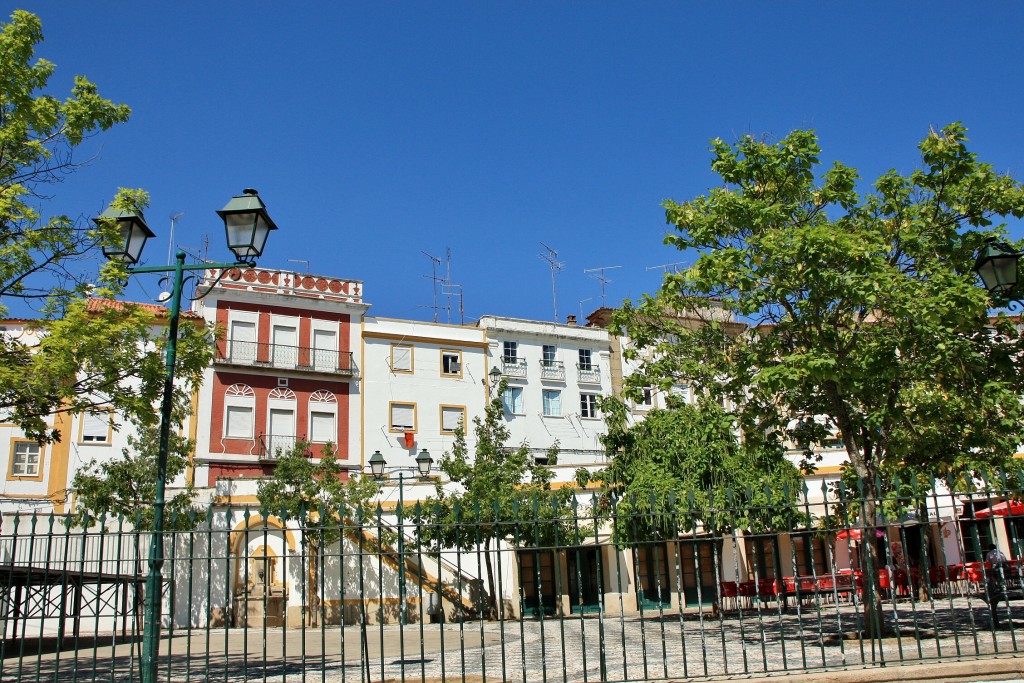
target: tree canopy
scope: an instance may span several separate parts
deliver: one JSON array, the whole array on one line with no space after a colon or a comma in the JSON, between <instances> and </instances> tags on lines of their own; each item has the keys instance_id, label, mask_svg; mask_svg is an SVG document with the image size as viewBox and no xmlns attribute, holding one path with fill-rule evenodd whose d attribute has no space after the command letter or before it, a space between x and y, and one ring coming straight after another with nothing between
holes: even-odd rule
<instances>
[{"instance_id":1,"label":"tree canopy","mask_svg":"<svg viewBox=\"0 0 1024 683\"><path fill-rule=\"evenodd\" d=\"M804 521L794 503L803 483L799 470L786 459L778 439L740 439L736 431L736 419L719 404L709 400L652 410L640 421L628 427L618 416L626 407L615 399L606 399L603 407L610 415L610 430L604 440L612 459L610 465L596 475L618 502L615 507L616 538L628 542L648 542L655 539L675 539L681 530L709 532L719 536L736 528L759 532L797 527Z\"/></svg>"},{"instance_id":2,"label":"tree canopy","mask_svg":"<svg viewBox=\"0 0 1024 683\"><path fill-rule=\"evenodd\" d=\"M70 95L62 101L47 92L47 83L57 67L44 59L34 60L35 46L43 40L40 20L29 12L17 10L0 29L0 316L8 316L16 303L19 317L29 310L34 318L26 323L24 333L0 334L0 417L19 425L29 437L45 441L58 436L48 425L49 416L58 411L77 412L96 406L113 407L126 421L146 425L155 424L154 402L159 399L164 373L159 324L153 312L126 305L91 306L89 297L116 298L127 276L124 264L103 260L100 247L116 240L118 230L112 221L95 227L88 219L63 215L44 216L39 208L52 198L55 187L81 166L73 154L86 138L127 120L131 109L100 97L96 85L77 75ZM209 359L209 336L197 326L183 325L179 350L178 373L182 395L187 396ZM112 204L116 209L142 211L149 202L145 191L120 189Z\"/></svg>"},{"instance_id":3,"label":"tree canopy","mask_svg":"<svg viewBox=\"0 0 1024 683\"><path fill-rule=\"evenodd\" d=\"M696 261L683 272L666 274L661 290L635 305L627 303L615 318L618 329L648 356L639 373L628 380L631 391L652 384L668 387L680 381L694 381L713 395L735 400L743 432L784 433L797 421L823 415L844 441L850 465L872 498L882 467L920 466L941 473L977 462L996 462L1010 455L1022 438L1022 338L1006 316L989 321L989 298L973 272L975 257L986 238L1004 234L1006 218L1024 216L1024 188L1010 176L996 172L967 148L966 128L957 123L929 133L920 144L921 167L906 175L890 169L862 194L858 171L837 161L821 173L818 140L812 131L795 131L774 144L746 136L734 144L712 141L712 167L724 184L685 203L665 201L666 218L676 229L664 241L673 248L696 251ZM732 317L752 323L748 334L733 335L722 321ZM706 325L684 326L678 320L703 316Z\"/></svg>"}]
</instances>

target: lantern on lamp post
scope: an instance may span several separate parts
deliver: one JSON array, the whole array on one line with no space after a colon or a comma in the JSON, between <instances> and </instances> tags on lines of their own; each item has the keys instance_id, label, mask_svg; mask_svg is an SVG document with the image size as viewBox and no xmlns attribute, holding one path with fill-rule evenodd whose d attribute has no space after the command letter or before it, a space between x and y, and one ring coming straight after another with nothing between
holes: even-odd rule
<instances>
[{"instance_id":1,"label":"lantern on lamp post","mask_svg":"<svg viewBox=\"0 0 1024 683\"><path fill-rule=\"evenodd\" d=\"M218 280L229 270L239 266L254 267L256 258L262 254L270 231L276 229L256 191L246 188L243 195L233 198L223 210L216 212L223 218L228 245L237 258L235 262L185 265L185 253L178 249L174 265L136 267L147 239L156 236L146 224L142 213L123 210L110 207L94 220L101 228L113 221L118 228L119 241L103 246L103 253L109 260L119 260L127 264L129 274L160 273L169 274L172 280L161 416L152 538L149 555L149 573L146 579L141 683L157 683L161 613L164 513L170 431L172 427L173 391L181 300L187 272L220 269Z\"/></svg>"}]
</instances>

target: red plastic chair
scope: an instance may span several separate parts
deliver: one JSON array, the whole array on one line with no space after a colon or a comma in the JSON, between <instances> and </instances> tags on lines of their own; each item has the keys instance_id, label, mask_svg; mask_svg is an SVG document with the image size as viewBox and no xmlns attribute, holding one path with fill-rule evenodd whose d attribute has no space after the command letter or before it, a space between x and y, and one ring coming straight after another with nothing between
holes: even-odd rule
<instances>
[{"instance_id":1,"label":"red plastic chair","mask_svg":"<svg viewBox=\"0 0 1024 683\"><path fill-rule=\"evenodd\" d=\"M738 599L739 594L738 583L731 581L724 581L720 583L721 608L724 612L727 608L727 605L731 603L733 608L739 608Z\"/></svg>"},{"instance_id":2,"label":"red plastic chair","mask_svg":"<svg viewBox=\"0 0 1024 683\"><path fill-rule=\"evenodd\" d=\"M757 594L756 586L754 581L745 581L739 583L737 588L738 596L744 599L748 607L752 607L752 603Z\"/></svg>"}]
</instances>

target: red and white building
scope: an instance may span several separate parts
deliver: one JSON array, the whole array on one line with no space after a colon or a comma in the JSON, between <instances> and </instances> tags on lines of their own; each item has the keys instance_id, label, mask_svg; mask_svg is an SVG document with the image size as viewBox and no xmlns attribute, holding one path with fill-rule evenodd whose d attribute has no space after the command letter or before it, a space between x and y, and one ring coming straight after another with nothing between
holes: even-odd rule
<instances>
[{"instance_id":1,"label":"red and white building","mask_svg":"<svg viewBox=\"0 0 1024 683\"><path fill-rule=\"evenodd\" d=\"M334 443L339 462L356 470L361 462L359 431L360 329L367 306L362 300L362 282L275 270L235 268L214 284L220 271L208 270L202 288L213 286L208 296L197 301L195 309L218 333L214 362L205 375L198 402L199 426L196 437L195 486L215 486L220 479L249 478L269 474L281 452L290 450L298 439L311 442L312 457L319 457L325 444Z\"/></svg>"}]
</instances>

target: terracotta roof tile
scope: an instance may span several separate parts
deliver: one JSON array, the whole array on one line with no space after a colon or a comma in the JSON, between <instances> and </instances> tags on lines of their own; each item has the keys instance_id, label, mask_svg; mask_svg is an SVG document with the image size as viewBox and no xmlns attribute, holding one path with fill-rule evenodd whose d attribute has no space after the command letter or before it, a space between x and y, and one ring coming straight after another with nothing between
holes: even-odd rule
<instances>
[{"instance_id":1,"label":"terracotta roof tile","mask_svg":"<svg viewBox=\"0 0 1024 683\"><path fill-rule=\"evenodd\" d=\"M98 311L111 308L118 310L124 310L126 304L134 305L159 317L168 317L169 311L166 307L155 304L138 302L125 302L116 300L97 298L90 298L87 305L87 310L92 311ZM191 311L183 310L180 315L183 318L197 320L202 318L199 315Z\"/></svg>"}]
</instances>

